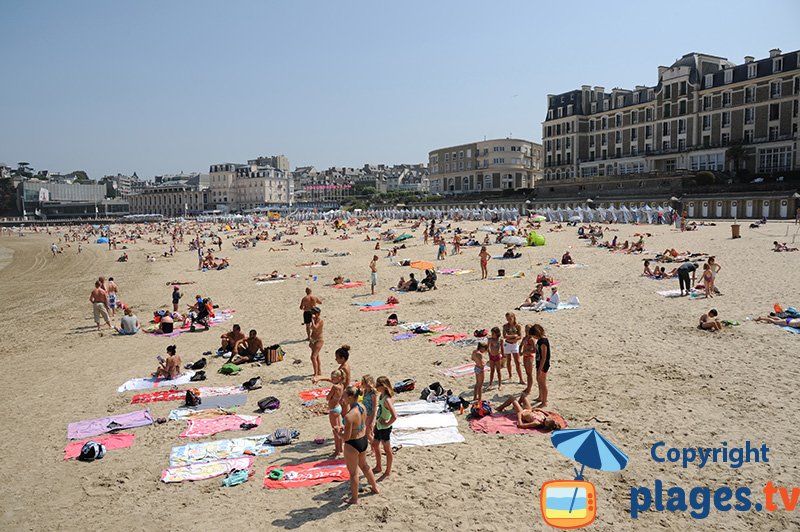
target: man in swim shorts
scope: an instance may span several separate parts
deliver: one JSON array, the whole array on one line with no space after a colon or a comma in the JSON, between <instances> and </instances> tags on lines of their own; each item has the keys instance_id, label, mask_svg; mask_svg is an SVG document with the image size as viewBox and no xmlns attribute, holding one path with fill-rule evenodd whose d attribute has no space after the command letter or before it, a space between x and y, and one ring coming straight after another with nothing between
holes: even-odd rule
<instances>
[{"instance_id":1,"label":"man in swim shorts","mask_svg":"<svg viewBox=\"0 0 800 532\"><path fill-rule=\"evenodd\" d=\"M374 295L376 286L378 281L377 265L378 257L377 255L374 255L369 265L370 270L371 294Z\"/></svg>"},{"instance_id":2,"label":"man in swim shorts","mask_svg":"<svg viewBox=\"0 0 800 532\"><path fill-rule=\"evenodd\" d=\"M321 299L312 294L312 289L308 286L305 290L305 295L301 300L299 308L303 311L303 324L305 325L307 336L307 340L311 340L311 327L313 312L312 314L312 309L322 303Z\"/></svg>"},{"instance_id":3,"label":"man in swim shorts","mask_svg":"<svg viewBox=\"0 0 800 532\"><path fill-rule=\"evenodd\" d=\"M107 293L102 287L101 283L99 280L95 282L95 288L90 295L90 301L93 306L93 317L99 332L101 318L104 320L108 328L112 327L109 316L108 307Z\"/></svg>"},{"instance_id":4,"label":"man in swim shorts","mask_svg":"<svg viewBox=\"0 0 800 532\"><path fill-rule=\"evenodd\" d=\"M110 311L110 314L113 318L115 315L115 309L117 308L118 296L118 287L114 281L114 277L109 277L107 284L108 307Z\"/></svg>"},{"instance_id":5,"label":"man in swim shorts","mask_svg":"<svg viewBox=\"0 0 800 532\"><path fill-rule=\"evenodd\" d=\"M235 343L229 362L236 364L240 364L253 362L259 351L263 352L264 348L262 340L257 335L257 330L250 330L247 338L243 338Z\"/></svg>"},{"instance_id":6,"label":"man in swim shorts","mask_svg":"<svg viewBox=\"0 0 800 532\"><path fill-rule=\"evenodd\" d=\"M231 331L221 335L221 346L219 350L220 353L224 353L229 352L234 353L234 347L239 340L244 340L245 336L241 331L240 324L234 324Z\"/></svg>"}]
</instances>

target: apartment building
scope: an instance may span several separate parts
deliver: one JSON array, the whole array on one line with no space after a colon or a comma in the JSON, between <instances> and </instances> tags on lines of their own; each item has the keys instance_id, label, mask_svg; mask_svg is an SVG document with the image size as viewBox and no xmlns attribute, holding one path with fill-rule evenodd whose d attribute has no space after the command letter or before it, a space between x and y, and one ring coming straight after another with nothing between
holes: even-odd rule
<instances>
[{"instance_id":1,"label":"apartment building","mask_svg":"<svg viewBox=\"0 0 800 532\"><path fill-rule=\"evenodd\" d=\"M294 190L294 181L290 172L272 165L273 163L288 169L288 159L284 156L261 157L248 161L248 164L232 163L212 164L209 169L209 183L208 200L213 209L228 211L245 210L272 205L287 204L293 202Z\"/></svg>"},{"instance_id":2,"label":"apartment building","mask_svg":"<svg viewBox=\"0 0 800 532\"><path fill-rule=\"evenodd\" d=\"M429 192L446 195L465 194L532 188L541 175L542 171L541 159L542 155L542 146L527 140L506 138L476 142L429 151Z\"/></svg>"},{"instance_id":3,"label":"apartment building","mask_svg":"<svg viewBox=\"0 0 800 532\"><path fill-rule=\"evenodd\" d=\"M688 53L669 67L658 67L658 83L654 86L637 86L633 89L615 88L608 92L602 87L583 86L579 89L557 95L548 95L548 115L543 123L544 180L551 181L651 173L667 174L680 171L724 171L748 175L773 174L798 169L798 102L800 98L800 51L785 53L773 48L765 59L756 60L748 55L739 66L722 57L699 53Z\"/></svg>"},{"instance_id":4,"label":"apartment building","mask_svg":"<svg viewBox=\"0 0 800 532\"><path fill-rule=\"evenodd\" d=\"M147 188L136 194L132 194L128 198L130 214L160 214L166 217L177 217L201 214L205 209L207 190L200 189L196 184L175 181Z\"/></svg>"}]
</instances>

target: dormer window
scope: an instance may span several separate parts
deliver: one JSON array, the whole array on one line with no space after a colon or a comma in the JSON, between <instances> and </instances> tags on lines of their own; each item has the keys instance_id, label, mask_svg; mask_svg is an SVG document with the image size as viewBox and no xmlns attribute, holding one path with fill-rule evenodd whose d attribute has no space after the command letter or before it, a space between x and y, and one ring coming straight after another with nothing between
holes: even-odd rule
<instances>
[{"instance_id":1,"label":"dormer window","mask_svg":"<svg viewBox=\"0 0 800 532\"><path fill-rule=\"evenodd\" d=\"M783 71L783 58L777 58L773 60L773 73L778 73Z\"/></svg>"},{"instance_id":2,"label":"dormer window","mask_svg":"<svg viewBox=\"0 0 800 532\"><path fill-rule=\"evenodd\" d=\"M707 74L705 77L705 88L710 88L713 84L713 74Z\"/></svg>"},{"instance_id":3,"label":"dormer window","mask_svg":"<svg viewBox=\"0 0 800 532\"><path fill-rule=\"evenodd\" d=\"M747 75L748 79L751 79L757 76L757 64L753 63L748 65L748 71Z\"/></svg>"},{"instance_id":4,"label":"dormer window","mask_svg":"<svg viewBox=\"0 0 800 532\"><path fill-rule=\"evenodd\" d=\"M732 82L733 74L733 70L731 69L726 69L724 72L724 82L727 84Z\"/></svg>"}]
</instances>

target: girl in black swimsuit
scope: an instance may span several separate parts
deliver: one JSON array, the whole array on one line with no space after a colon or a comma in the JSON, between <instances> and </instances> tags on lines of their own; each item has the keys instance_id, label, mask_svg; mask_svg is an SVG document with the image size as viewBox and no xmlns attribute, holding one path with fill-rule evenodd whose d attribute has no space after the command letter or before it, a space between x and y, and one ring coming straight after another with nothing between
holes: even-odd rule
<instances>
[{"instance_id":1,"label":"girl in black swimsuit","mask_svg":"<svg viewBox=\"0 0 800 532\"><path fill-rule=\"evenodd\" d=\"M360 469L369 483L373 493L379 493L374 475L366 460L366 451L369 445L366 433L366 413L364 407L357 401L361 393L359 389L353 386L349 386L345 389L344 397L350 407L344 418L344 427L342 431L342 436L345 441L344 456L350 477L351 498L348 502L352 504L358 504L358 487L359 481L358 470Z\"/></svg>"}]
</instances>

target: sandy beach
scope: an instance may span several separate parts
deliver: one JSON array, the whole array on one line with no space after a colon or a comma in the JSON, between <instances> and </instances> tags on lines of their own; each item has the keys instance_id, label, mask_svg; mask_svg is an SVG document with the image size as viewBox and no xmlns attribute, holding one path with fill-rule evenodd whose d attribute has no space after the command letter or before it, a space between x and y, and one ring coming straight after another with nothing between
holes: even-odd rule
<instances>
[{"instance_id":1,"label":"sandy beach","mask_svg":"<svg viewBox=\"0 0 800 532\"><path fill-rule=\"evenodd\" d=\"M230 269L198 272L196 253L182 246L176 256L147 263L145 256L165 249L142 241L129 247L130 262L115 262L123 250L109 251L105 245L87 244L79 256L76 243L54 258L49 249L55 235L0 236L0 316L4 370L0 376L0 412L5 435L0 444L3 466L0 475L0 528L7 530L73 530L284 529L550 530L539 513L539 489L547 480L572 479L574 463L555 450L548 435L494 435L473 433L463 415L457 418L465 443L401 449L395 454L395 471L377 496L364 496L358 506L347 507L348 483L334 483L299 489L271 490L261 486L267 466L324 459L333 451L327 417L312 415L297 393L314 387L299 302L307 285L321 298L326 332L321 364L325 375L335 368L333 350L349 343L354 377L387 375L392 382L415 378L417 390L397 395L396 401L418 400L420 389L435 381L470 399L474 377L448 378L439 369L468 363L471 349L436 345L424 337L391 341L398 328L384 326L390 311L359 312L357 304L396 295L400 303L395 311L402 321L439 320L457 334L502 325L504 313L520 305L549 260L567 251L586 268L551 268L563 299L578 295L580 308L549 313L517 312L519 323L543 325L552 346L549 408L562 415L571 428L595 427L631 458L626 470L616 473L586 470L597 490L598 512L594 530L691 530L701 525L731 531L800 529L798 512L712 512L701 522L684 512L650 511L630 519L630 488L661 481L667 486L750 486L761 501L760 488L769 481L785 486L800 486L796 449L800 446L800 415L796 406L800 336L746 319L767 314L775 304L800 306L800 253L773 253L772 240L791 242L797 226L773 222L732 241L729 222L680 234L668 226L612 225L605 239L635 240L634 233L650 232L644 247L652 253L672 248L715 255L722 268L716 280L722 294L712 300L660 297L656 291L679 288L677 279L658 281L640 277L643 257L587 247L572 228L545 233L545 247L523 247L521 259L489 262L490 274L524 272L525 277L481 281L476 247L437 263L437 267L473 269L466 275L439 275L436 292L394 294L388 289L413 270L388 263L384 241L379 252L360 233L345 241L322 235L293 237L305 244L270 253L271 242L236 251L226 239L222 254L230 258ZM246 366L239 376L218 375L219 359L210 359L204 386L235 386L254 376L263 376L263 389L250 393L240 413L253 414L259 398L272 394L281 400L281 409L262 416L261 434L284 426L301 431L298 442L255 460L255 475L244 485L223 489L220 479L169 485L158 481L174 446L183 445L181 420L134 429L136 444L92 463L63 460L67 423L142 409L116 388L129 378L149 376L167 345L174 343L186 363L219 346L218 336L233 323L256 329L266 344L281 343L287 358L270 366ZM196 281L183 288L185 304L196 293L212 297L219 307L236 309L234 319L209 331L165 339L141 333L129 338L95 330L88 296L96 278L114 276L122 298L145 323L156 309L170 307L171 279ZM652 461L650 447L661 440L671 447L741 446L747 441L770 448L770 463L698 467ZM390 224L414 235L397 259L435 261L436 247L423 245L422 230L409 231L410 223ZM723 319L739 320L742 324L714 333L697 330L698 317L713 306ZM273 284L257 284L252 277L275 270L303 277ZM524 388L512 379L499 395L494 387L483 395L495 404ZM380 257L377 296L369 296L369 262L374 252ZM338 274L367 285L345 291L327 286ZM177 402L147 404L154 417L165 417ZM225 432L207 439L239 438L247 432ZM311 269L296 264L326 260L330 265ZM483 224L462 221L452 224L471 231ZM500 255L504 246L492 245L491 255ZM312 443L318 437L329 439L325 446ZM314 248L329 248L331 253L313 253Z\"/></svg>"}]
</instances>

